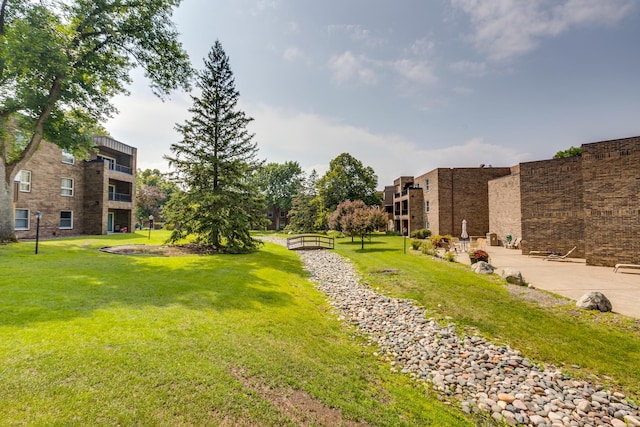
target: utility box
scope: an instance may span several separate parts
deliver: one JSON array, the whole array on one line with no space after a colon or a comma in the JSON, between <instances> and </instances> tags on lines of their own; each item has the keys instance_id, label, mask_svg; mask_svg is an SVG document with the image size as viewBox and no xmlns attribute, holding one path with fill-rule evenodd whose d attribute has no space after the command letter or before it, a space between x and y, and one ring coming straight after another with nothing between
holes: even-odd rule
<instances>
[{"instance_id":1,"label":"utility box","mask_svg":"<svg viewBox=\"0 0 640 427\"><path fill-rule=\"evenodd\" d=\"M497 235L496 233L487 233L486 236L487 244L488 242L489 246L498 246L498 242Z\"/></svg>"}]
</instances>

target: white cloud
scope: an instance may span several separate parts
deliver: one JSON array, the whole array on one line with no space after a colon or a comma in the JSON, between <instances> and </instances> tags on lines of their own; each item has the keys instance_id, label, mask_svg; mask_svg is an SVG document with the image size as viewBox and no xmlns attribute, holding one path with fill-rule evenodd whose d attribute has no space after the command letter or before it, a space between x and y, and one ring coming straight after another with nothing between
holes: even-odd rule
<instances>
[{"instance_id":1,"label":"white cloud","mask_svg":"<svg viewBox=\"0 0 640 427\"><path fill-rule=\"evenodd\" d=\"M435 42L431 41L426 38L422 38L414 41L412 45L407 49L405 49L407 53L417 56L421 56L422 57L426 56L431 55L435 47Z\"/></svg>"},{"instance_id":2,"label":"white cloud","mask_svg":"<svg viewBox=\"0 0 640 427\"><path fill-rule=\"evenodd\" d=\"M283 54L283 58L288 61L294 61L300 59L304 59L305 55L303 51L298 48L294 47L288 47Z\"/></svg>"},{"instance_id":3,"label":"white cloud","mask_svg":"<svg viewBox=\"0 0 640 427\"><path fill-rule=\"evenodd\" d=\"M634 6L633 0L566 0L562 1L550 0L531 1L513 0L450 0L453 6L462 10L470 16L474 31L470 38L478 50L486 54L494 61L499 61L526 53L536 48L540 38L554 37L574 27L608 24L615 24L631 12Z\"/></svg>"},{"instance_id":4,"label":"white cloud","mask_svg":"<svg viewBox=\"0 0 640 427\"><path fill-rule=\"evenodd\" d=\"M386 44L386 39L372 35L369 30L359 25L351 24L330 24L327 28L329 34L331 35L346 34L350 38L371 48L379 47Z\"/></svg>"},{"instance_id":5,"label":"white cloud","mask_svg":"<svg viewBox=\"0 0 640 427\"><path fill-rule=\"evenodd\" d=\"M403 77L409 80L423 85L435 83L437 79L433 70L426 61L419 61L408 59L402 59L394 62L393 65L394 69Z\"/></svg>"},{"instance_id":6,"label":"white cloud","mask_svg":"<svg viewBox=\"0 0 640 427\"><path fill-rule=\"evenodd\" d=\"M457 61L457 62L450 64L450 69L457 72L471 76L480 77L486 74L487 70L487 66L485 62L461 61Z\"/></svg>"},{"instance_id":7,"label":"white cloud","mask_svg":"<svg viewBox=\"0 0 640 427\"><path fill-rule=\"evenodd\" d=\"M482 163L495 166L511 166L525 160L524 156L515 149L486 143L478 137L462 143L439 147L425 140L412 141L398 135L375 133L367 129L347 124L335 119L312 113L287 111L266 105L245 106L247 113L256 119L250 125L260 148L260 157L266 157L268 161L281 163L291 160L298 161L304 170L316 169L320 177L328 168L329 162L343 152L347 152L359 160L366 166L371 166L378 176L378 188L382 189L386 185L392 185L395 178L402 175L418 175L439 167L475 167Z\"/></svg>"},{"instance_id":8,"label":"white cloud","mask_svg":"<svg viewBox=\"0 0 640 427\"><path fill-rule=\"evenodd\" d=\"M339 84L343 84L355 81L367 85L372 85L377 83L377 77L372 68L368 67L366 58L354 56L349 50L340 55L335 55L328 61L328 67L332 73L332 77L335 82Z\"/></svg>"}]
</instances>

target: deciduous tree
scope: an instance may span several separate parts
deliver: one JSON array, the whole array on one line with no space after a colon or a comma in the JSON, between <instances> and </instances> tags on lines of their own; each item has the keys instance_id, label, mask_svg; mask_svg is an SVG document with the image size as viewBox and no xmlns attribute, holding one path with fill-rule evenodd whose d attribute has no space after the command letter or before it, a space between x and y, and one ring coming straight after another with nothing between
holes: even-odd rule
<instances>
[{"instance_id":1,"label":"deciduous tree","mask_svg":"<svg viewBox=\"0 0 640 427\"><path fill-rule=\"evenodd\" d=\"M14 240L12 198L14 178L36 151L43 139L72 151L92 146L91 133L97 123L117 112L110 100L114 95L126 93L130 70L138 65L143 68L156 95L162 96L179 87L188 87L191 70L186 53L178 41L178 34L171 19L173 10L181 0L53 0L49 1L3 0L0 4L0 241Z\"/></svg>"},{"instance_id":2,"label":"deciduous tree","mask_svg":"<svg viewBox=\"0 0 640 427\"><path fill-rule=\"evenodd\" d=\"M257 145L253 140L254 135L248 132L247 125L252 119L237 107L239 97L227 55L217 40L204 61L204 70L198 74L196 85L202 91L198 97L192 96L191 118L176 127L183 139L171 145L172 156L166 156L177 180L185 190L168 202L163 212L167 221L176 224L170 239L171 243L193 235L198 243L209 245L226 252L245 252L255 249L259 242L250 236L250 229L264 225L265 200L256 185L254 175L263 164L257 158Z\"/></svg>"},{"instance_id":3,"label":"deciduous tree","mask_svg":"<svg viewBox=\"0 0 640 427\"><path fill-rule=\"evenodd\" d=\"M276 229L280 230L280 213L291 209L293 197L299 192L303 184L304 174L297 161L288 161L282 164L274 163L269 163L260 169L257 175L257 183L265 195L269 210L273 209L276 222Z\"/></svg>"},{"instance_id":4,"label":"deciduous tree","mask_svg":"<svg viewBox=\"0 0 640 427\"><path fill-rule=\"evenodd\" d=\"M330 162L330 166L325 175L318 180L317 184L318 196L321 201L321 205L329 212L333 211L340 203L346 200L361 200L367 205L376 205L380 204L380 198L376 190L377 182L377 177L371 167L366 167L358 160L347 153L342 153Z\"/></svg>"}]
</instances>

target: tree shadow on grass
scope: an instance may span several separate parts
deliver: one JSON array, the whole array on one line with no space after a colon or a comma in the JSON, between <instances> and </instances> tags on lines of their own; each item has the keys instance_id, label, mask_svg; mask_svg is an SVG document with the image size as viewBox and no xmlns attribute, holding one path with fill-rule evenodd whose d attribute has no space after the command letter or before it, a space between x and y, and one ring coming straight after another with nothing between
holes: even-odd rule
<instances>
[{"instance_id":1,"label":"tree shadow on grass","mask_svg":"<svg viewBox=\"0 0 640 427\"><path fill-rule=\"evenodd\" d=\"M293 303L286 283L306 280L306 275L297 257L278 250L268 251L263 248L253 254L170 257L129 256L106 254L90 248L79 250L78 246L47 248L46 253L36 256L17 255L12 261L5 258L0 268L0 291L3 297L0 303L0 325L26 326L39 322L87 317L97 310L118 307L165 307L177 305L196 310L262 310L266 307L283 307Z\"/></svg>"}]
</instances>

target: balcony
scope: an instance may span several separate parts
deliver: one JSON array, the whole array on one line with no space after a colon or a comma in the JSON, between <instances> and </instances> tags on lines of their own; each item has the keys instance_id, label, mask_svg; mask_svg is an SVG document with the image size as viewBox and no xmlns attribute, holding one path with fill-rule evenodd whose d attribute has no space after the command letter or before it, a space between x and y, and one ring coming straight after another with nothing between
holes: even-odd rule
<instances>
[{"instance_id":1,"label":"balcony","mask_svg":"<svg viewBox=\"0 0 640 427\"><path fill-rule=\"evenodd\" d=\"M132 199L131 194L128 194L111 192L108 195L108 200L110 201L125 202L132 202Z\"/></svg>"}]
</instances>

